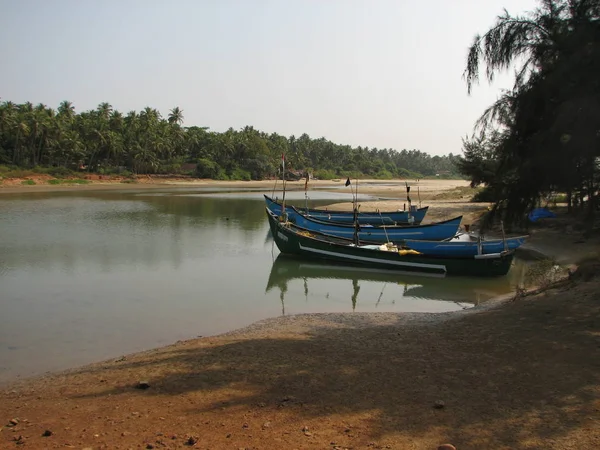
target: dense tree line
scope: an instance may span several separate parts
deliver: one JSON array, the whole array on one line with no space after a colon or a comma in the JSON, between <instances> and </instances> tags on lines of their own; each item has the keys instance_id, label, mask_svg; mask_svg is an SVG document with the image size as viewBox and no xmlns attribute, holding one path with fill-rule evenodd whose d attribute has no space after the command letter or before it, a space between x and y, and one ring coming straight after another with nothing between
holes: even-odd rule
<instances>
[{"instance_id":1,"label":"dense tree line","mask_svg":"<svg viewBox=\"0 0 600 450\"><path fill-rule=\"evenodd\" d=\"M451 154L444 156L431 156L418 150L404 150L380 149L336 144L323 138L314 139L305 134L287 137L275 133L267 134L248 126L240 130L230 129L224 132L214 132L205 127L183 127L183 111L176 106L164 119L157 110L148 107L139 112L133 111L123 114L107 103L102 103L94 110L76 113L72 102L64 101L55 110L42 104L34 106L30 103L18 104L8 101L0 103L0 164L28 168L37 167L53 167L102 173L130 172L135 174L156 173L171 174L184 172L190 167L195 167L192 174L199 177L218 179L261 179L277 176L282 154L286 154L286 167L295 171L309 171L319 178L358 176L382 178L436 176L457 176L456 157Z\"/></svg>"},{"instance_id":2,"label":"dense tree line","mask_svg":"<svg viewBox=\"0 0 600 450\"><path fill-rule=\"evenodd\" d=\"M600 2L596 0L541 0L539 9L521 16L512 16L505 11L490 30L482 36L476 36L468 55L465 74L469 92L478 79L480 63L486 65L486 77L491 81L496 73L518 63L514 86L486 110L476 125L476 132L472 138L464 140L463 156L459 162L460 171L472 181L472 185L485 184L484 196L495 202L491 218L500 216L511 222L521 221L527 212L555 192L565 193L570 210L585 203L586 211L593 216L600 183L599 158L600 150Z\"/></svg>"}]
</instances>

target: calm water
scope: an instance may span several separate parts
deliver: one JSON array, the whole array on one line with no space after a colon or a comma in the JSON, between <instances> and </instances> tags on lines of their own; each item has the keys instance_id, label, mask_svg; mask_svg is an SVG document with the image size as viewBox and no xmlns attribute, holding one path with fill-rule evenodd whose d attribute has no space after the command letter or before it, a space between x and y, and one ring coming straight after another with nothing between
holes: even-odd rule
<instances>
[{"instance_id":1,"label":"calm water","mask_svg":"<svg viewBox=\"0 0 600 450\"><path fill-rule=\"evenodd\" d=\"M494 280L444 279L378 273L279 257L269 233L261 192L172 188L167 190L78 191L47 193L28 193L0 196L0 382L66 368L172 343L177 340L216 334L238 328L268 317L309 312L393 311L441 312L465 308L511 290L521 268L513 267L508 277ZM325 191L311 193L311 206L350 199L347 193ZM290 193L287 197L293 204L304 205L304 193Z\"/></svg>"}]
</instances>

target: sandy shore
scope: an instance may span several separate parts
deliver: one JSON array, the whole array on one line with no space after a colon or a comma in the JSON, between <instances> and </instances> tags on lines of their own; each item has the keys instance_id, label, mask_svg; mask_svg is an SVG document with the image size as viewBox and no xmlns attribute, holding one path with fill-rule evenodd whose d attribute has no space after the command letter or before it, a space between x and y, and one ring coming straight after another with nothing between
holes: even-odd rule
<instances>
[{"instance_id":1,"label":"sandy shore","mask_svg":"<svg viewBox=\"0 0 600 450\"><path fill-rule=\"evenodd\" d=\"M0 447L9 448L21 441L28 448L187 448L186 443L195 442L197 448L225 449L230 448L280 449L285 448L354 448L433 449L448 441L460 449L591 449L600 444L600 388L599 307L596 296L600 283L592 280L494 307L438 316L418 314L347 314L303 315L264 321L246 329L211 338L196 339L16 385L0 393L0 415L7 424L14 418L18 425L4 428L0 435ZM140 380L148 383L148 389L135 389Z\"/></svg>"},{"instance_id":2,"label":"sandy shore","mask_svg":"<svg viewBox=\"0 0 600 450\"><path fill-rule=\"evenodd\" d=\"M96 175L91 175L86 178L87 184L64 184L56 185L47 183L53 178L44 174L24 179L8 179L0 180L0 193L8 193L34 191L48 191L86 189L128 189L178 187L234 187L263 188L270 191L275 185L279 191L283 188L280 180L244 181L228 181L188 178L139 176L134 182L120 178L100 177ZM425 196L429 193L441 193L455 188L468 186L468 182L464 180L440 180L436 179L426 180L381 180L367 179L359 181L358 192L395 198L406 198L405 182L410 184L414 202L418 199L417 191ZM343 186L345 180L310 180L309 189L317 188L338 187ZM299 181L286 181L286 188L292 190L303 190L305 183L303 179ZM35 185L22 185L23 181L30 180L36 183ZM356 180L353 180L353 186L346 189L355 189Z\"/></svg>"},{"instance_id":3,"label":"sandy shore","mask_svg":"<svg viewBox=\"0 0 600 450\"><path fill-rule=\"evenodd\" d=\"M596 300L600 281L590 278L599 270L593 265L580 272L588 273L545 293L512 301L507 297L464 312L440 314L310 314L266 320L223 335L180 342L173 345L11 385L0 392L0 448L175 448L246 449L343 449L348 448L434 449L448 441L460 449L591 449L600 445L600 303ZM596 238L585 237L565 223L534 229L531 240L569 263L600 247ZM437 198L440 205L460 210L465 198ZM431 188L428 205L441 193ZM137 389L140 380L148 383L147 389Z\"/></svg>"}]
</instances>

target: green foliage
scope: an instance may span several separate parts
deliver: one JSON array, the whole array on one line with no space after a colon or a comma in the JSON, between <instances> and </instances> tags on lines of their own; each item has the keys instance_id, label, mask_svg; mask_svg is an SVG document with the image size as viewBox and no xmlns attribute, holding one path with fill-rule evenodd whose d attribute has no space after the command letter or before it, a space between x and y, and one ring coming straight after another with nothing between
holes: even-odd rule
<instances>
[{"instance_id":1,"label":"green foliage","mask_svg":"<svg viewBox=\"0 0 600 450\"><path fill-rule=\"evenodd\" d=\"M21 181L21 184L24 185L36 185L36 182L34 180L28 179L29 180L25 180Z\"/></svg>"},{"instance_id":2,"label":"green foliage","mask_svg":"<svg viewBox=\"0 0 600 450\"><path fill-rule=\"evenodd\" d=\"M48 180L48 184L53 185L77 184L80 185L89 184L90 182L89 180L81 179L50 179L52 180Z\"/></svg>"},{"instance_id":3,"label":"green foliage","mask_svg":"<svg viewBox=\"0 0 600 450\"><path fill-rule=\"evenodd\" d=\"M597 1L581 0L543 0L534 12L514 17L505 12L484 36L476 36L468 56L465 74L469 92L478 79L480 63L485 64L488 79L492 80L495 74L518 62L516 84L486 110L476 125L480 136L463 142L463 156L457 163L460 172L471 180L472 185L484 184L487 190L480 195L495 202L489 217L492 221L498 214L507 222L517 223L526 220L526 213L553 192L566 192L570 209L574 199L586 200L590 216L595 212L600 182L600 134L597 127L600 107L600 7Z\"/></svg>"},{"instance_id":4,"label":"green foliage","mask_svg":"<svg viewBox=\"0 0 600 450\"><path fill-rule=\"evenodd\" d=\"M253 179L250 172L239 168L235 168L230 175L228 179L232 180L249 181Z\"/></svg>"},{"instance_id":5,"label":"green foliage","mask_svg":"<svg viewBox=\"0 0 600 450\"><path fill-rule=\"evenodd\" d=\"M339 176L335 171L326 169L321 169L313 171L313 176L320 180L332 180L338 178Z\"/></svg>"},{"instance_id":6,"label":"green foliage","mask_svg":"<svg viewBox=\"0 0 600 450\"><path fill-rule=\"evenodd\" d=\"M222 168L215 162L206 158L200 158L197 162L196 176L200 178L206 178L218 180L222 180L227 179L227 176Z\"/></svg>"},{"instance_id":7,"label":"green foliage","mask_svg":"<svg viewBox=\"0 0 600 450\"><path fill-rule=\"evenodd\" d=\"M398 175L400 178L413 179L420 179L425 177L420 173L408 170L409 169L402 168L398 170Z\"/></svg>"},{"instance_id":8,"label":"green foliage","mask_svg":"<svg viewBox=\"0 0 600 450\"><path fill-rule=\"evenodd\" d=\"M384 169L376 173L374 176L375 179L389 180L394 178L394 175L390 172Z\"/></svg>"},{"instance_id":9,"label":"green foliage","mask_svg":"<svg viewBox=\"0 0 600 450\"><path fill-rule=\"evenodd\" d=\"M34 107L31 103L17 104L7 101L0 104L0 162L11 168L5 172L31 169L32 173L45 173L60 178L72 178L83 172L93 172L101 175L150 174L193 174L201 178L257 180L279 177L281 173L281 155L286 154L286 170L294 177L298 177L298 173L323 171L321 178L340 177L363 178L368 177L384 179L403 177L421 178L442 173L455 177L458 173L454 163L455 155L431 156L416 149L400 151L335 144L323 138L314 139L307 135L285 137L274 133L268 134L247 126L239 130L229 129L221 133L213 132L205 127L182 127L183 111L177 107L171 109L166 119L156 110L149 107L123 114L107 103L101 103L96 109L76 113L73 103L62 101L56 110L41 104Z\"/></svg>"},{"instance_id":10,"label":"green foliage","mask_svg":"<svg viewBox=\"0 0 600 450\"><path fill-rule=\"evenodd\" d=\"M491 186L487 186L480 190L481 191L476 192L472 199L472 202L479 202L494 203L502 201L502 193L497 191Z\"/></svg>"},{"instance_id":11,"label":"green foliage","mask_svg":"<svg viewBox=\"0 0 600 450\"><path fill-rule=\"evenodd\" d=\"M24 178L34 176L36 175L36 172L30 170L15 168L17 169L10 170L1 174L6 178Z\"/></svg>"}]
</instances>

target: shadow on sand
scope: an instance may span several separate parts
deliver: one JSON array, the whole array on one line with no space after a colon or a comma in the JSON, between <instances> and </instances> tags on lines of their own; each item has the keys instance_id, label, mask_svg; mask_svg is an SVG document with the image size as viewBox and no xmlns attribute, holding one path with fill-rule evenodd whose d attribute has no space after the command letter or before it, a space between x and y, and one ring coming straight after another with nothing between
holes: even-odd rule
<instances>
[{"instance_id":1,"label":"shadow on sand","mask_svg":"<svg viewBox=\"0 0 600 450\"><path fill-rule=\"evenodd\" d=\"M598 416L600 369L600 305L595 299L596 282L589 282L559 292L516 301L499 308L464 314L459 320L432 321L414 327L403 315L394 316L383 325L363 326L377 319L378 315L357 315L347 321L332 314L302 322L300 318L282 318L266 335L259 325L239 333L179 343L170 347L138 355L121 362L112 362L82 369L69 376L104 376L110 384L78 388L68 396L72 401L119 402L139 396L150 397L155 409L177 404L178 414L222 417L256 417L284 415L300 424L310 422L323 438L344 445L365 446L374 441L394 443L393 448L435 448L441 439L452 442L459 448L562 448L557 442L586 427L588 439L597 439L599 426L592 418ZM354 417L353 435L343 425L327 427L327 420L342 415ZM132 388L130 381L146 375L151 388L143 392ZM289 333L286 329L299 321L304 324L303 332ZM442 399L446 406L436 409L433 404Z\"/></svg>"}]
</instances>

